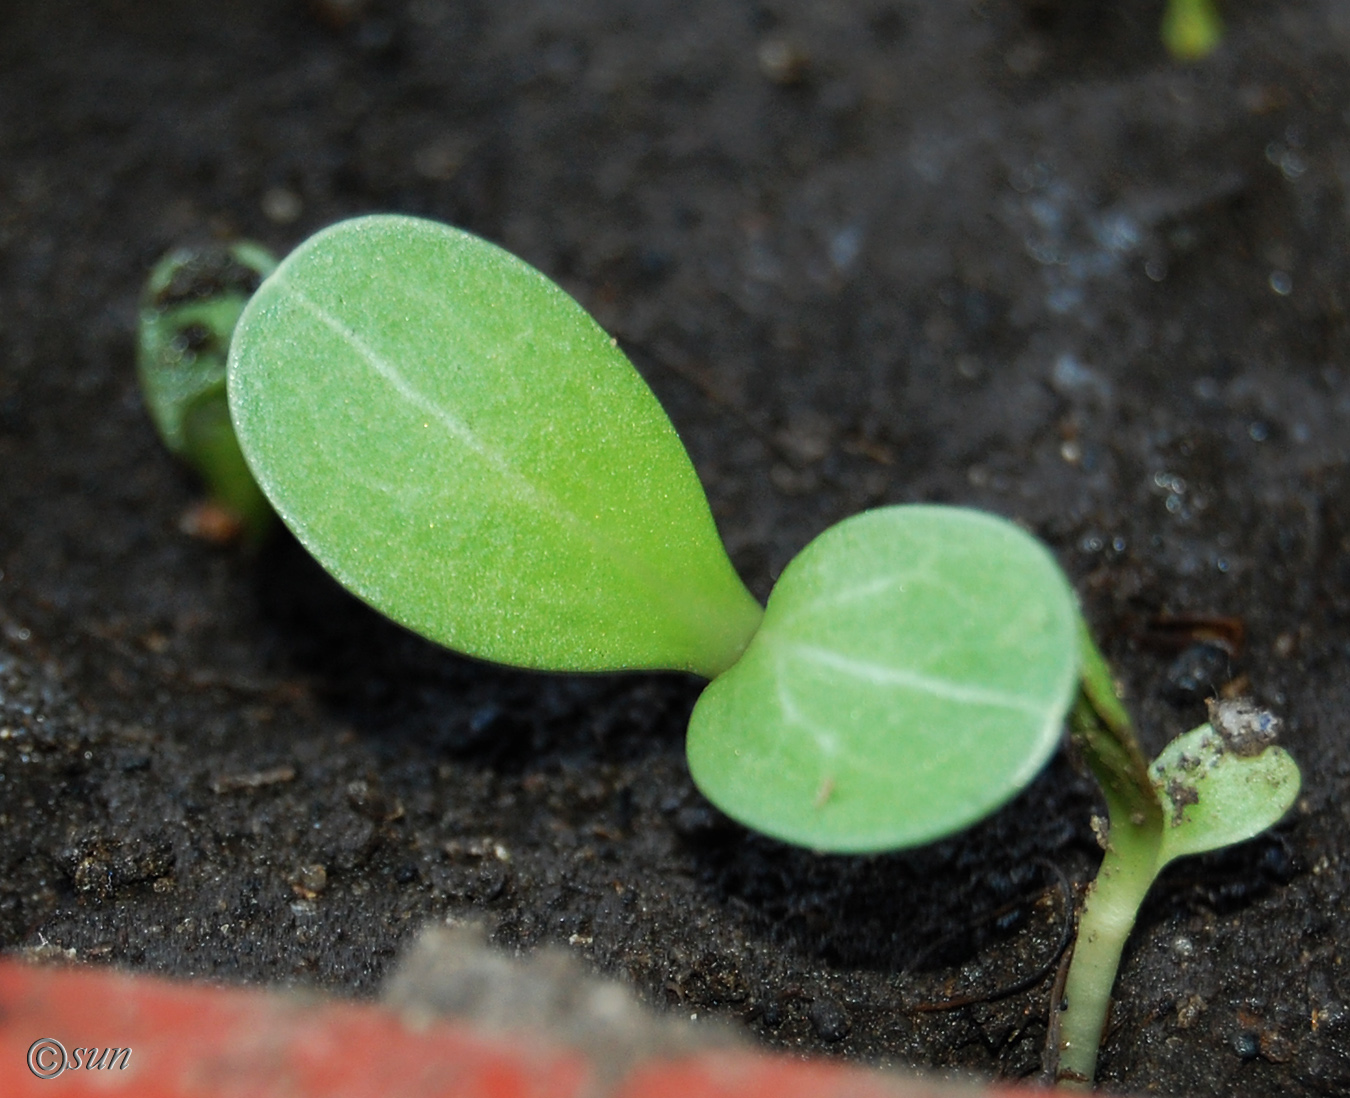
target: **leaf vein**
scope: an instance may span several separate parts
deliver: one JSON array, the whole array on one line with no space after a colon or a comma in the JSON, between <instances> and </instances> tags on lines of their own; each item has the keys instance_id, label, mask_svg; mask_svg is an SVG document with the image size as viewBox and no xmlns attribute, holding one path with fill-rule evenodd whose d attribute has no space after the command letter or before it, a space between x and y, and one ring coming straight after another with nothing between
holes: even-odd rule
<instances>
[{"instance_id":1,"label":"leaf vein","mask_svg":"<svg viewBox=\"0 0 1350 1098\"><path fill-rule=\"evenodd\" d=\"M959 703L1008 709L1033 715L1041 715L1045 708L1034 699L993 688L966 684L908 669L887 666L843 655L816 645L789 643L782 646L789 654L815 665L822 665L850 676L864 679L875 684L901 687Z\"/></svg>"}]
</instances>

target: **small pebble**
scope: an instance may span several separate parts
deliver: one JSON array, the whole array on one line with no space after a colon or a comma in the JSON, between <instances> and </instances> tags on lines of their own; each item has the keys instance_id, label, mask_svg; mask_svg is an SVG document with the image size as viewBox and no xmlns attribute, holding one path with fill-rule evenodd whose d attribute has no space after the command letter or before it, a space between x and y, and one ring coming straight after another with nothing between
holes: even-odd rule
<instances>
[{"instance_id":1,"label":"small pebble","mask_svg":"<svg viewBox=\"0 0 1350 1098\"><path fill-rule=\"evenodd\" d=\"M806 78L810 65L809 55L794 44L780 38L769 38L760 43L757 52L757 59L761 73L772 82L781 86L792 86L800 83Z\"/></svg>"},{"instance_id":2,"label":"small pebble","mask_svg":"<svg viewBox=\"0 0 1350 1098\"><path fill-rule=\"evenodd\" d=\"M275 784L290 782L296 777L296 768L290 765L283 764L272 768L243 774L222 775L212 780L211 787L216 794L222 794L256 789Z\"/></svg>"},{"instance_id":3,"label":"small pebble","mask_svg":"<svg viewBox=\"0 0 1350 1098\"><path fill-rule=\"evenodd\" d=\"M299 196L286 188L275 187L267 190L261 198L261 210L269 220L278 225L287 225L297 221L303 211L303 203Z\"/></svg>"},{"instance_id":4,"label":"small pebble","mask_svg":"<svg viewBox=\"0 0 1350 1098\"><path fill-rule=\"evenodd\" d=\"M1202 997L1196 994L1191 994L1179 1003L1177 1009L1177 1027L1184 1030L1191 1028L1208 1007Z\"/></svg>"},{"instance_id":5,"label":"small pebble","mask_svg":"<svg viewBox=\"0 0 1350 1098\"><path fill-rule=\"evenodd\" d=\"M1166 674L1168 700L1175 705L1189 705L1217 695L1220 687L1232 679L1232 671L1229 653L1225 648L1207 641L1188 646L1168 667Z\"/></svg>"},{"instance_id":6,"label":"small pebble","mask_svg":"<svg viewBox=\"0 0 1350 1098\"><path fill-rule=\"evenodd\" d=\"M291 887L295 894L305 900L312 900L325 890L328 882L326 868L323 864L314 863L300 866L290 880Z\"/></svg>"},{"instance_id":7,"label":"small pebble","mask_svg":"<svg viewBox=\"0 0 1350 1098\"><path fill-rule=\"evenodd\" d=\"M814 1000L808 1012L809 1019L818 1036L824 1041L836 1042L845 1038L851 1030L851 1022L848 1015L841 1005L829 998L822 997Z\"/></svg>"}]
</instances>

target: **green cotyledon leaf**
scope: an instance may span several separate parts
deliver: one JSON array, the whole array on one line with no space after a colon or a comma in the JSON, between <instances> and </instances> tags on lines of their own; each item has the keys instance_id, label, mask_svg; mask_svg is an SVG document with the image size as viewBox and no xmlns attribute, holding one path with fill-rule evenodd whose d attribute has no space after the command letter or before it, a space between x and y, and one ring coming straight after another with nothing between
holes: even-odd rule
<instances>
[{"instance_id":1,"label":"green cotyledon leaf","mask_svg":"<svg viewBox=\"0 0 1350 1098\"><path fill-rule=\"evenodd\" d=\"M1281 722L1245 698L1210 702L1211 721L1172 740L1151 765L1150 772L1165 808L1163 837L1158 857L1159 867L1182 855L1202 853L1249 839L1278 822L1297 798L1301 783L1300 769L1286 751L1275 743Z\"/></svg>"},{"instance_id":2,"label":"green cotyledon leaf","mask_svg":"<svg viewBox=\"0 0 1350 1098\"><path fill-rule=\"evenodd\" d=\"M506 251L453 227L411 217L378 215L338 223L304 242L261 286L242 315L231 346L228 384L232 418L249 465L279 514L320 562L352 591L395 620L458 651L511 665L554 670L681 669L712 677L734 662L761 619L761 608L740 582L721 545L704 493L681 442L652 393L610 337L556 284Z\"/></svg>"},{"instance_id":3,"label":"green cotyledon leaf","mask_svg":"<svg viewBox=\"0 0 1350 1098\"><path fill-rule=\"evenodd\" d=\"M828 852L871 852L919 845L961 829L996 809L1028 784L1055 750L1079 677L1078 608L1068 581L1043 545L1011 523L980 511L913 504L883 508L852 517L824 532L787 566L770 597L763 622L740 661L706 688L692 715L687 753L695 782L708 798L736 820L774 837Z\"/></svg>"}]
</instances>

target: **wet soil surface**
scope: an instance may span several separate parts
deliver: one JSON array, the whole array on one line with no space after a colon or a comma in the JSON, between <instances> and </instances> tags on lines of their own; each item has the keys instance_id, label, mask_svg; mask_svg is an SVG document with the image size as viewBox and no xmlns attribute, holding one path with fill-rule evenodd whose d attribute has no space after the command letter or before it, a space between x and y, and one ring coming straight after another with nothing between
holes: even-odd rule
<instances>
[{"instance_id":1,"label":"wet soil surface","mask_svg":"<svg viewBox=\"0 0 1350 1098\"><path fill-rule=\"evenodd\" d=\"M150 265L171 245L243 234L282 252L333 219L378 209L449 220L504 244L564 283L626 346L685 437L737 566L761 597L792 554L829 523L872 504L922 500L972 504L1015 518L1046 539L1071 574L1154 749L1203 718L1207 692L1244 689L1286 717L1285 743L1305 768L1305 794L1284 824L1236 850L1176 864L1156 887L1126 958L1100 1073L1109 1086L1178 1095L1334 1095L1350 1091L1350 977L1346 968L1350 725L1350 11L1338 0L1233 3L1221 53L1191 68L1169 62L1156 40L1160 3L1137 0L658 0L159 3L53 0L0 10L0 947L187 976L305 984L370 995L424 921L480 920L500 947L563 946L662 1008L725 1019L771 1047L1020 1078L1037 1072L1068 896L1096 867L1093 787L1061 756L1017 802L971 833L911 853L869 858L822 857L747 834L700 799L682 761L683 725L701 686L678 676L549 677L482 666L409 637L341 592L285 537L252 559L179 532L198 489L158 444L133 382L135 301ZM1223 618L1231 654L1202 646L1184 617Z\"/></svg>"}]
</instances>

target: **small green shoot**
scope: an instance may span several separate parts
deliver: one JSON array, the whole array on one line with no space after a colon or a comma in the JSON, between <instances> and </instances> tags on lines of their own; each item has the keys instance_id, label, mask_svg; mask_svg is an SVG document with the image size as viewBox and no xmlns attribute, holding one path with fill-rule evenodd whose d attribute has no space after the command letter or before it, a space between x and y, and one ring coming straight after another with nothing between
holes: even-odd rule
<instances>
[{"instance_id":1,"label":"small green shoot","mask_svg":"<svg viewBox=\"0 0 1350 1098\"><path fill-rule=\"evenodd\" d=\"M273 524L272 511L250 473L235 438L226 401L226 366L231 334L252 292L276 268L276 260L260 245L241 241L232 245L179 249L165 256L151 272L140 305L137 362L143 396L164 444L200 474L228 527L238 528L250 544L258 544Z\"/></svg>"},{"instance_id":2,"label":"small green shoot","mask_svg":"<svg viewBox=\"0 0 1350 1098\"><path fill-rule=\"evenodd\" d=\"M1112 822L1106 860L1084 910L1060 1033L1060 1078L1088 1082L1120 953L1146 889L1168 860L1254 836L1281 816L1298 790L1298 772L1258 714L1235 733L1225 714L1179 740L1149 767L1104 662L1085 630L1070 584L1043 545L1008 521L966 509L923 505L882 507L827 529L786 567L763 611L733 571L694 470L664 411L612 339L560 288L506 251L454 228L404 216L373 216L340 223L307 240L262 284L241 317L230 348L228 399L240 446L275 509L314 555L350 589L395 620L460 652L517 666L558 670L674 669L711 678L691 717L687 751L694 780L713 803L750 828L821 851L868 852L907 848L956 832L992 812L1029 783L1057 746L1065 717L1105 794Z\"/></svg>"},{"instance_id":3,"label":"small green shoot","mask_svg":"<svg viewBox=\"0 0 1350 1098\"><path fill-rule=\"evenodd\" d=\"M1145 766L1130 719L1116 698L1109 669L1084 630L1084 689L1071 720L1073 740L1103 789L1109 816L1104 860L1082 906L1058 1027L1058 1080L1067 1086L1090 1087L1122 951L1146 894L1159 873L1175 858L1214 850L1250 839L1278 821L1293 803L1300 787L1300 772L1291 757L1274 743L1280 722L1246 700L1211 702L1209 722L1173 740L1151 765Z\"/></svg>"},{"instance_id":4,"label":"small green shoot","mask_svg":"<svg viewBox=\"0 0 1350 1098\"><path fill-rule=\"evenodd\" d=\"M1169 0L1162 23L1161 34L1164 45L1175 58L1184 61L1198 60L1207 56L1217 48L1223 37L1223 22L1213 0Z\"/></svg>"}]
</instances>

